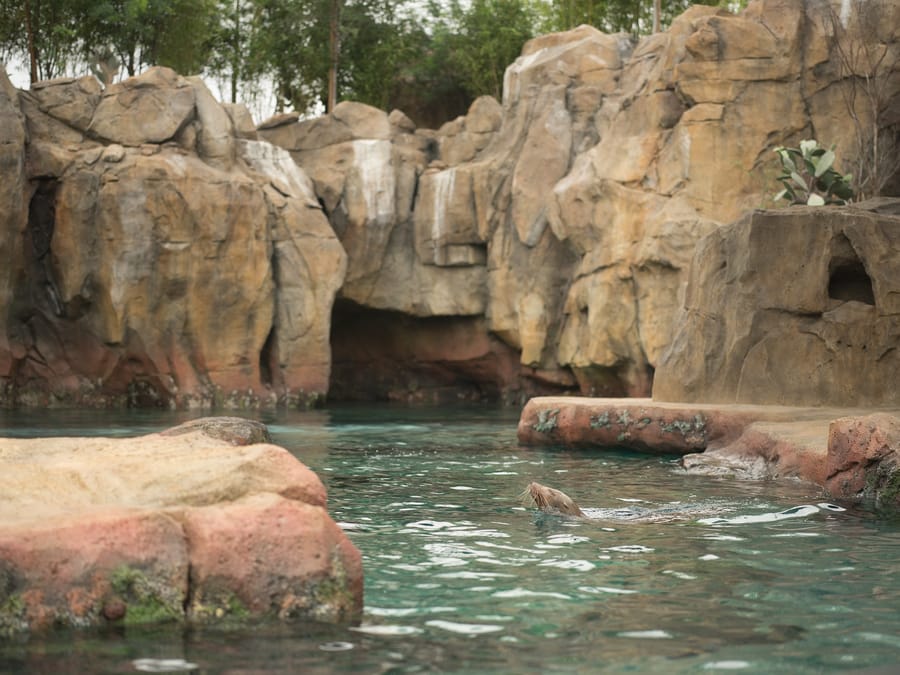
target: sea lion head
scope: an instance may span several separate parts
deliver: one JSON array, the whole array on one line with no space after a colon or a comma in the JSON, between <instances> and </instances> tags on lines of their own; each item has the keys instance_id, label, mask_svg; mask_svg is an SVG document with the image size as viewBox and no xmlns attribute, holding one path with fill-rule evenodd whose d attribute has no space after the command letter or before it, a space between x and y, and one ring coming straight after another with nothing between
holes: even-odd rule
<instances>
[{"instance_id":1,"label":"sea lion head","mask_svg":"<svg viewBox=\"0 0 900 675\"><path fill-rule=\"evenodd\" d=\"M582 517L583 513L575 501L561 491L548 487L536 482L530 482L523 495L525 501L532 504L542 511L553 513L559 513L565 515Z\"/></svg>"}]
</instances>

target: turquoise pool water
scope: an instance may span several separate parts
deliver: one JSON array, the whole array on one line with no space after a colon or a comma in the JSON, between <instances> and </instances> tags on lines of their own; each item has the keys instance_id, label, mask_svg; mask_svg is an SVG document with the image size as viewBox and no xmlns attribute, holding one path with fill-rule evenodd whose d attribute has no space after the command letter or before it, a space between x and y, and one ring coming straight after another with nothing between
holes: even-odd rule
<instances>
[{"instance_id":1,"label":"turquoise pool water","mask_svg":"<svg viewBox=\"0 0 900 675\"><path fill-rule=\"evenodd\" d=\"M238 629L166 626L145 629L68 632L0 644L0 672L42 673L196 672L203 673L746 673L896 672L900 657L900 519L830 504L816 487L795 482L743 482L686 476L672 458L622 452L524 448L515 441L518 410L477 407L444 410L386 407L351 407L264 417L277 441L319 473L329 490L330 511L362 552L366 577L365 616L361 627L262 624ZM128 435L159 430L190 417L168 413L0 413L5 435ZM532 479L562 489L578 500L596 520L578 521L540 514L520 503L519 495Z\"/></svg>"}]
</instances>

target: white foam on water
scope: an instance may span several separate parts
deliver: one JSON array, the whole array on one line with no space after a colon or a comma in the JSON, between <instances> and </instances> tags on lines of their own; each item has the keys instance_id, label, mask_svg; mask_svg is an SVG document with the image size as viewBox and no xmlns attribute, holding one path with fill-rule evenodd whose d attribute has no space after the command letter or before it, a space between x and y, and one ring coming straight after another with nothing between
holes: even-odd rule
<instances>
[{"instance_id":1,"label":"white foam on water","mask_svg":"<svg viewBox=\"0 0 900 675\"><path fill-rule=\"evenodd\" d=\"M187 671L199 669L198 665L179 658L167 659L145 658L133 660L132 664L136 670L143 672L152 672L157 673Z\"/></svg>"},{"instance_id":2,"label":"white foam on water","mask_svg":"<svg viewBox=\"0 0 900 675\"><path fill-rule=\"evenodd\" d=\"M780 512L759 514L755 515L741 515L728 518L709 518L699 519L697 522L701 524L716 525L755 524L776 522L788 519L797 518L802 518L817 514L820 510L818 506L814 505L800 505Z\"/></svg>"},{"instance_id":3,"label":"white foam on water","mask_svg":"<svg viewBox=\"0 0 900 675\"><path fill-rule=\"evenodd\" d=\"M740 660L726 660L724 661L708 662L702 667L706 670L737 670L747 668L751 665L749 662Z\"/></svg>"},{"instance_id":4,"label":"white foam on water","mask_svg":"<svg viewBox=\"0 0 900 675\"><path fill-rule=\"evenodd\" d=\"M503 631L503 626L487 624L470 624L439 620L426 621L427 626L437 628L458 634L475 635Z\"/></svg>"},{"instance_id":5,"label":"white foam on water","mask_svg":"<svg viewBox=\"0 0 900 675\"><path fill-rule=\"evenodd\" d=\"M417 608L390 608L366 607L365 612L366 614L374 616L383 616L402 617L414 615L421 611Z\"/></svg>"},{"instance_id":6,"label":"white foam on water","mask_svg":"<svg viewBox=\"0 0 900 675\"><path fill-rule=\"evenodd\" d=\"M620 637L623 637L645 639L673 639L672 635L666 631L657 629L655 630L633 631L625 631L616 634Z\"/></svg>"},{"instance_id":7,"label":"white foam on water","mask_svg":"<svg viewBox=\"0 0 900 675\"><path fill-rule=\"evenodd\" d=\"M562 569L571 569L579 571L589 571L594 569L595 565L589 561L585 560L549 560L539 563L539 566L546 567L554 567Z\"/></svg>"},{"instance_id":8,"label":"white foam on water","mask_svg":"<svg viewBox=\"0 0 900 675\"><path fill-rule=\"evenodd\" d=\"M567 600L571 600L570 596L564 594L553 592L546 592L530 591L519 586L518 588L493 593L492 597L504 598L509 599L522 598L545 597Z\"/></svg>"},{"instance_id":9,"label":"white foam on water","mask_svg":"<svg viewBox=\"0 0 900 675\"><path fill-rule=\"evenodd\" d=\"M548 539L548 543L557 544L572 544L590 541L588 537L566 534L559 534L557 535L551 535Z\"/></svg>"},{"instance_id":10,"label":"white foam on water","mask_svg":"<svg viewBox=\"0 0 900 675\"><path fill-rule=\"evenodd\" d=\"M401 636L419 634L424 631L418 627L401 625L362 625L355 627L349 627L349 630L367 634L383 636Z\"/></svg>"},{"instance_id":11,"label":"white foam on water","mask_svg":"<svg viewBox=\"0 0 900 675\"><path fill-rule=\"evenodd\" d=\"M818 537L822 535L820 533L810 532L793 532L789 533L782 533L771 535L774 538L795 538L814 537Z\"/></svg>"},{"instance_id":12,"label":"white foam on water","mask_svg":"<svg viewBox=\"0 0 900 675\"><path fill-rule=\"evenodd\" d=\"M640 592L632 589L625 589L610 587L599 586L595 587L589 586L580 586L577 590L584 592L594 594L599 594L603 593L608 594L636 594Z\"/></svg>"},{"instance_id":13,"label":"white foam on water","mask_svg":"<svg viewBox=\"0 0 900 675\"><path fill-rule=\"evenodd\" d=\"M633 553L633 554L653 552L655 549L641 545L623 545L609 548L608 550L623 553Z\"/></svg>"},{"instance_id":14,"label":"white foam on water","mask_svg":"<svg viewBox=\"0 0 900 675\"><path fill-rule=\"evenodd\" d=\"M330 652L348 651L354 649L355 647L354 643L339 641L335 641L333 642L329 642L319 645L319 649L323 651Z\"/></svg>"},{"instance_id":15,"label":"white foam on water","mask_svg":"<svg viewBox=\"0 0 900 675\"><path fill-rule=\"evenodd\" d=\"M437 577L447 579L461 579L484 580L492 580L500 578L508 578L518 576L514 574L498 572L483 572L462 571L458 572L449 572L434 575Z\"/></svg>"}]
</instances>

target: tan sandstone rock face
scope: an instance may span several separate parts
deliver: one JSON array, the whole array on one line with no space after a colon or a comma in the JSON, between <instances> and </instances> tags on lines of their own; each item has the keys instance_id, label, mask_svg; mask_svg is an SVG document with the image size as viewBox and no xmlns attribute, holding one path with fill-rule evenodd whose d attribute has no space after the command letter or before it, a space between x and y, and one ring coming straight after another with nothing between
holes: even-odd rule
<instances>
[{"instance_id":1,"label":"tan sandstone rock face","mask_svg":"<svg viewBox=\"0 0 900 675\"><path fill-rule=\"evenodd\" d=\"M0 168L0 239L0 257L5 262L0 269L0 308L7 310L11 306L15 281L23 272L25 256L25 241L23 235L27 225L28 214L25 166L25 124L17 103L17 92L10 82L4 69L0 69ZM10 372L17 356L14 343L11 344L6 331L0 331L0 373ZM4 392L4 382L0 379L0 398Z\"/></svg>"},{"instance_id":2,"label":"tan sandstone rock face","mask_svg":"<svg viewBox=\"0 0 900 675\"><path fill-rule=\"evenodd\" d=\"M52 393L101 402L129 391L137 401L228 401L235 404L307 398L328 389L329 333L340 347L343 373L381 367L375 353L389 356L403 375L373 397L429 397L416 385L418 371L440 399L458 382L468 398L472 388L520 401L529 392L646 397L673 337L697 243L748 210L768 203L778 173L773 147L815 136L842 158L851 152L843 78L821 8L799 0L756 0L740 14L697 5L673 21L669 30L634 42L587 26L531 40L507 70L502 103L483 96L463 115L435 131L418 129L403 113L342 101L329 116L300 120L295 112L249 128L244 110L217 105L199 82L160 67L102 91L88 79L65 79L19 93L28 139L25 164L32 218L25 243L5 233L25 271L10 271L0 292L7 308L4 383L14 383L13 400L41 404ZM428 355L428 363L403 361L401 351L371 350L358 326L361 315L384 337L394 330L389 323L409 328L408 354ZM435 336L433 319L474 348L451 348ZM743 391L762 390L768 384L744 377ZM890 28L868 36L879 45L891 41ZM488 364L483 377L470 377L473 362ZM289 176L288 155L308 177ZM884 95L896 101L900 85L894 78ZM331 326L333 297L344 307ZM279 156L256 138L281 147ZM829 314L829 325L850 320Z\"/></svg>"},{"instance_id":3,"label":"tan sandstone rock face","mask_svg":"<svg viewBox=\"0 0 900 675\"><path fill-rule=\"evenodd\" d=\"M735 224L718 229L700 242L692 268L683 311L677 322L677 331L657 370L653 394L658 400L738 402L747 403L876 407L898 406L900 395L895 376L900 363L895 341L900 329L896 252L900 246L900 216L868 212L864 203L858 208L802 208L752 212Z\"/></svg>"},{"instance_id":4,"label":"tan sandstone rock face","mask_svg":"<svg viewBox=\"0 0 900 675\"><path fill-rule=\"evenodd\" d=\"M765 201L775 190L775 147L815 135L824 143L838 142L838 156L850 152L838 70L823 11L796 0L761 0L737 16L715 7L694 7L675 20L669 30L634 43L626 35L607 35L587 26L533 39L507 71L502 104L483 97L467 113L435 131L417 130L363 106L342 103L333 115L310 121L275 120L259 133L287 149L313 178L316 192L349 255L349 273L340 296L363 308L428 319L447 316L484 317L487 331L519 354L520 368L509 370L508 391L524 391L526 380L559 392L575 386L584 394L648 396L655 371L672 339L694 250L701 238Z\"/></svg>"},{"instance_id":5,"label":"tan sandstone rock face","mask_svg":"<svg viewBox=\"0 0 900 675\"><path fill-rule=\"evenodd\" d=\"M269 436L263 424L237 419L215 418L196 421L158 434L128 439L82 438L0 439L0 487L4 496L0 510L0 577L3 581L0 633L7 634L59 625L78 627L123 621L128 624L187 619L204 621L245 615L347 622L358 621L362 608L362 570L360 554L326 512L326 491L316 475L282 448L265 442Z\"/></svg>"},{"instance_id":6,"label":"tan sandstone rock face","mask_svg":"<svg viewBox=\"0 0 900 675\"><path fill-rule=\"evenodd\" d=\"M0 344L0 393L5 404L46 405L50 404L208 406L305 405L327 393L330 370L329 323L332 303L346 271L346 255L321 209L308 178L284 150L263 142L237 137L231 114L216 102L199 79L186 79L159 67L101 92L93 78L47 82L19 96L30 139L15 146L16 96L9 88L3 130L11 136L2 199L9 209L1 240L6 256L19 264L5 267L0 284L4 328ZM26 228L14 206L28 196L24 176L30 177L31 199Z\"/></svg>"}]
</instances>

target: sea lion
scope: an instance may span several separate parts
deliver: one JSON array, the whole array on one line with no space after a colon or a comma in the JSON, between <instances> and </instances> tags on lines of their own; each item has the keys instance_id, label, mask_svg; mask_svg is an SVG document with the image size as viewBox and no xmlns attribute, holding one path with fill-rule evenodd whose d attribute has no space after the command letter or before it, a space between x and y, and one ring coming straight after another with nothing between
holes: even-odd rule
<instances>
[{"instance_id":1,"label":"sea lion","mask_svg":"<svg viewBox=\"0 0 900 675\"><path fill-rule=\"evenodd\" d=\"M576 502L566 494L558 490L548 487L536 482L531 482L522 495L525 502L535 506L542 511L577 517L586 517Z\"/></svg>"}]
</instances>

